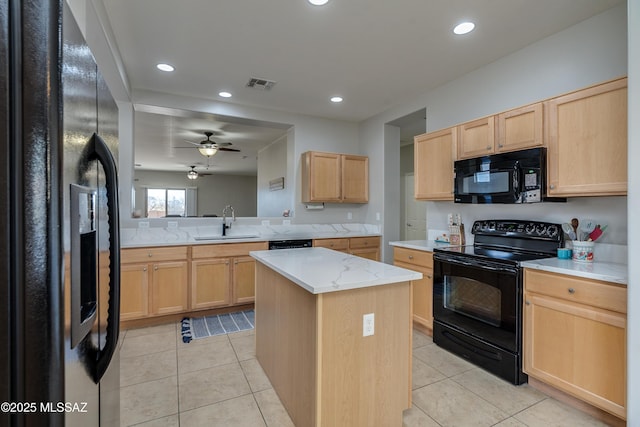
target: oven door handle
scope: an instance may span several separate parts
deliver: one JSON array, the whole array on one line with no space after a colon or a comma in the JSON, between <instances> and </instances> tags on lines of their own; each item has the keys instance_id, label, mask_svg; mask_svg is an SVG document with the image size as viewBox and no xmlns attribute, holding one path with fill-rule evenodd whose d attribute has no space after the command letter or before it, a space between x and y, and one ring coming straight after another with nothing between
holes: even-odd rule
<instances>
[{"instance_id":1,"label":"oven door handle","mask_svg":"<svg viewBox=\"0 0 640 427\"><path fill-rule=\"evenodd\" d=\"M508 266L498 265L491 263L481 261L469 262L458 259L448 258L442 258L434 255L434 261L456 265L461 265L469 267L481 268L486 270L509 273L513 274L517 274L518 270L516 268Z\"/></svg>"}]
</instances>

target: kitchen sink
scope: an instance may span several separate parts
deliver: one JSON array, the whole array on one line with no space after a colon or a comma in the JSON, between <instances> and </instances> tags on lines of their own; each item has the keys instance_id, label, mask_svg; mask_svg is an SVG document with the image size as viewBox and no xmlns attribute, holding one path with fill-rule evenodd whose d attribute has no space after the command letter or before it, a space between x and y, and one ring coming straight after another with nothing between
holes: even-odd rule
<instances>
[{"instance_id":1,"label":"kitchen sink","mask_svg":"<svg viewBox=\"0 0 640 427\"><path fill-rule=\"evenodd\" d=\"M254 235L229 235L221 236L223 235L209 236L198 236L194 237L194 240L198 241L209 240L221 240L244 239L257 238L261 236L257 235L253 234Z\"/></svg>"}]
</instances>

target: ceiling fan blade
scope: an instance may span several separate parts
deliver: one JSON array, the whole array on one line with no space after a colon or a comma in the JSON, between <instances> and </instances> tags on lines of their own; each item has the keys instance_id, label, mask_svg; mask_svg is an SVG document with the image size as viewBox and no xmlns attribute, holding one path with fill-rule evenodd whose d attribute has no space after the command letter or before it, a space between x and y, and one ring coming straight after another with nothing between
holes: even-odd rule
<instances>
[{"instance_id":1,"label":"ceiling fan blade","mask_svg":"<svg viewBox=\"0 0 640 427\"><path fill-rule=\"evenodd\" d=\"M198 146L199 146L202 144L200 143L187 140L185 140L183 141L193 145Z\"/></svg>"},{"instance_id":2,"label":"ceiling fan blade","mask_svg":"<svg viewBox=\"0 0 640 427\"><path fill-rule=\"evenodd\" d=\"M219 146L218 151L224 151L235 152L239 152L242 150L237 149L221 147L220 148Z\"/></svg>"}]
</instances>

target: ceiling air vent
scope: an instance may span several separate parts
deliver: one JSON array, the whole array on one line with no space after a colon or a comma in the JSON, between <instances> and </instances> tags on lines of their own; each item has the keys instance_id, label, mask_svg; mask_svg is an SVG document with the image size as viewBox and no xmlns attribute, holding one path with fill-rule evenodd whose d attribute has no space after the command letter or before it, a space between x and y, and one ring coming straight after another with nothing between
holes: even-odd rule
<instances>
[{"instance_id":1,"label":"ceiling air vent","mask_svg":"<svg viewBox=\"0 0 640 427\"><path fill-rule=\"evenodd\" d=\"M277 83L274 81L257 78L250 78L250 79L246 86L252 88L264 90L269 90Z\"/></svg>"}]
</instances>

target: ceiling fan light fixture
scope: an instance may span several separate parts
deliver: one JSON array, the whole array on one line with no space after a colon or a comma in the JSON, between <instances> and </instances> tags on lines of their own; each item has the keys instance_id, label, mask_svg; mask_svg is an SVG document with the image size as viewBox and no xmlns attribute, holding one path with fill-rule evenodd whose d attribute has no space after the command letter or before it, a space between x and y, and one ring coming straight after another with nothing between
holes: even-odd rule
<instances>
[{"instance_id":1,"label":"ceiling fan light fixture","mask_svg":"<svg viewBox=\"0 0 640 427\"><path fill-rule=\"evenodd\" d=\"M187 174L188 179L193 180L197 179L198 177L198 173L199 172L195 171L195 166L191 166L191 169Z\"/></svg>"},{"instance_id":2,"label":"ceiling fan light fixture","mask_svg":"<svg viewBox=\"0 0 640 427\"><path fill-rule=\"evenodd\" d=\"M201 154L206 157L210 157L216 154L218 150L214 147L209 145L205 145L198 148L198 149Z\"/></svg>"}]
</instances>

